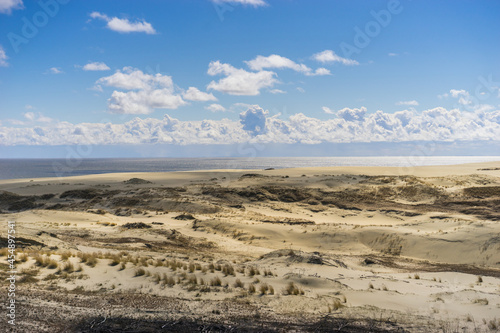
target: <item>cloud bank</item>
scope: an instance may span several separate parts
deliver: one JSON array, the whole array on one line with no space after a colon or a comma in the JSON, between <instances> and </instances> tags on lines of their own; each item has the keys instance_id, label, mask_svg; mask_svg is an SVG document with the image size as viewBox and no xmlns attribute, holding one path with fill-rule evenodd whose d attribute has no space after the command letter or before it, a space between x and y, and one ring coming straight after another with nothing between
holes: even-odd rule
<instances>
[{"instance_id":1,"label":"cloud bank","mask_svg":"<svg viewBox=\"0 0 500 333\"><path fill-rule=\"evenodd\" d=\"M450 142L463 141L500 140L500 110L469 112L454 109L450 110L440 107L426 110L420 113L407 110L391 113L379 111L369 114L365 108L345 108L336 112L335 116L325 120L309 117L301 113L295 114L286 119L281 119L277 116L270 116L269 112L254 104L239 114L239 120L222 119L218 120L182 121L165 115L163 119L145 118L137 118L122 124L100 123L86 123L74 124L67 122L55 122L45 123L41 121L29 128L0 126L0 145L6 146L21 145L89 145L146 144L156 143L181 145L202 144L274 143L301 144L428 141ZM35 115L29 113L28 118L37 122Z\"/></svg>"}]
</instances>

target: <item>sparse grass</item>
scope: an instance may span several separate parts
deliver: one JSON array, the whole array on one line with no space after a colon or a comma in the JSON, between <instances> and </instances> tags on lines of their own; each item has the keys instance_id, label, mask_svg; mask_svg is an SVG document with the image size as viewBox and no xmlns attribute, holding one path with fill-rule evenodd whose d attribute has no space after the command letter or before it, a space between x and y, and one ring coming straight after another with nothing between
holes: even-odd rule
<instances>
[{"instance_id":1,"label":"sparse grass","mask_svg":"<svg viewBox=\"0 0 500 333\"><path fill-rule=\"evenodd\" d=\"M85 264L90 267L95 267L97 265L98 261L98 259L93 255L91 256L89 256L86 261Z\"/></svg>"},{"instance_id":2,"label":"sparse grass","mask_svg":"<svg viewBox=\"0 0 500 333\"><path fill-rule=\"evenodd\" d=\"M370 281L368 288L369 289L374 289L374 287L372 283Z\"/></svg>"},{"instance_id":3,"label":"sparse grass","mask_svg":"<svg viewBox=\"0 0 500 333\"><path fill-rule=\"evenodd\" d=\"M293 282L289 282L287 286L284 291L284 294L287 295L304 295L304 291L296 286Z\"/></svg>"},{"instance_id":4,"label":"sparse grass","mask_svg":"<svg viewBox=\"0 0 500 333\"><path fill-rule=\"evenodd\" d=\"M222 269L223 274L226 276L231 275L235 276L235 271L233 266L229 264L226 264Z\"/></svg>"},{"instance_id":5,"label":"sparse grass","mask_svg":"<svg viewBox=\"0 0 500 333\"><path fill-rule=\"evenodd\" d=\"M210 285L213 286L222 286L222 282L220 278L217 276L211 280Z\"/></svg>"},{"instance_id":6,"label":"sparse grass","mask_svg":"<svg viewBox=\"0 0 500 333\"><path fill-rule=\"evenodd\" d=\"M59 266L58 262L52 259L48 259L47 266L45 266L49 269L55 269L59 267Z\"/></svg>"},{"instance_id":7,"label":"sparse grass","mask_svg":"<svg viewBox=\"0 0 500 333\"><path fill-rule=\"evenodd\" d=\"M28 259L29 258L27 254L25 253L21 253L17 258L18 261L21 262L26 262Z\"/></svg>"},{"instance_id":8,"label":"sparse grass","mask_svg":"<svg viewBox=\"0 0 500 333\"><path fill-rule=\"evenodd\" d=\"M478 276L477 279L477 283L482 283L483 282L483 278L480 276Z\"/></svg>"},{"instance_id":9,"label":"sparse grass","mask_svg":"<svg viewBox=\"0 0 500 333\"><path fill-rule=\"evenodd\" d=\"M259 289L261 294L261 295L265 295L268 291L269 290L269 286L268 285L264 283L265 284L261 284Z\"/></svg>"},{"instance_id":10,"label":"sparse grass","mask_svg":"<svg viewBox=\"0 0 500 333\"><path fill-rule=\"evenodd\" d=\"M136 277L145 275L146 273L145 269L141 267L142 268L137 268L135 271L135 272L134 276Z\"/></svg>"},{"instance_id":11,"label":"sparse grass","mask_svg":"<svg viewBox=\"0 0 500 333\"><path fill-rule=\"evenodd\" d=\"M235 288L244 288L244 285L240 279L236 279L234 285Z\"/></svg>"},{"instance_id":12,"label":"sparse grass","mask_svg":"<svg viewBox=\"0 0 500 333\"><path fill-rule=\"evenodd\" d=\"M119 256L113 256L111 259L111 263L110 261L109 266L115 266L119 264L120 264L121 260Z\"/></svg>"},{"instance_id":13,"label":"sparse grass","mask_svg":"<svg viewBox=\"0 0 500 333\"><path fill-rule=\"evenodd\" d=\"M417 273L414 274L414 279L420 279L420 275Z\"/></svg>"},{"instance_id":14,"label":"sparse grass","mask_svg":"<svg viewBox=\"0 0 500 333\"><path fill-rule=\"evenodd\" d=\"M250 294L254 294L256 291L255 285L254 284L250 284L248 288L248 293Z\"/></svg>"},{"instance_id":15,"label":"sparse grass","mask_svg":"<svg viewBox=\"0 0 500 333\"><path fill-rule=\"evenodd\" d=\"M384 283L382 286L382 290L387 291L388 291L388 289Z\"/></svg>"},{"instance_id":16,"label":"sparse grass","mask_svg":"<svg viewBox=\"0 0 500 333\"><path fill-rule=\"evenodd\" d=\"M274 288L270 285L269 284L268 290L268 294L270 295L274 295L275 291L274 293Z\"/></svg>"},{"instance_id":17,"label":"sparse grass","mask_svg":"<svg viewBox=\"0 0 500 333\"><path fill-rule=\"evenodd\" d=\"M120 271L124 270L126 267L126 263L125 262L121 262L119 270Z\"/></svg>"},{"instance_id":18,"label":"sparse grass","mask_svg":"<svg viewBox=\"0 0 500 333\"><path fill-rule=\"evenodd\" d=\"M489 304L489 301L485 298L478 298L473 301L474 304L487 305Z\"/></svg>"},{"instance_id":19,"label":"sparse grass","mask_svg":"<svg viewBox=\"0 0 500 333\"><path fill-rule=\"evenodd\" d=\"M70 262L66 262L63 267L63 271L67 272L68 273L73 273L75 270L74 265Z\"/></svg>"},{"instance_id":20,"label":"sparse grass","mask_svg":"<svg viewBox=\"0 0 500 333\"><path fill-rule=\"evenodd\" d=\"M187 283L189 284L196 285L198 282L197 277L194 275L190 275L188 278Z\"/></svg>"}]
</instances>

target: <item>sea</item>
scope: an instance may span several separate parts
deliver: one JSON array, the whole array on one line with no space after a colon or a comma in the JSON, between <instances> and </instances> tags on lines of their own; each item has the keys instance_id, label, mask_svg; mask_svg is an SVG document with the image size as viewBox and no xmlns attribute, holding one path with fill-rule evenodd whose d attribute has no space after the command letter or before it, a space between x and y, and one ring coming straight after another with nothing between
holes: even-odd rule
<instances>
[{"instance_id":1,"label":"sea","mask_svg":"<svg viewBox=\"0 0 500 333\"><path fill-rule=\"evenodd\" d=\"M377 157L272 157L232 158L109 158L75 159L0 159L0 179L34 178L47 177L61 177L96 174L128 172L161 172L225 169L252 169L310 167L357 166L405 167L435 165L450 165L466 163L473 163L495 161L500 161L500 156L379 156Z\"/></svg>"}]
</instances>

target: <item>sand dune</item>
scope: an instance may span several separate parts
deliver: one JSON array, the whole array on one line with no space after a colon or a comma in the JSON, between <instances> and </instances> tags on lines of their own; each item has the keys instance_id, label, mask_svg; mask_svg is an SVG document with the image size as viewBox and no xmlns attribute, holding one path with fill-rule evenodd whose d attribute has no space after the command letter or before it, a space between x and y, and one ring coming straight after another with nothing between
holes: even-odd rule
<instances>
[{"instance_id":1,"label":"sand dune","mask_svg":"<svg viewBox=\"0 0 500 333\"><path fill-rule=\"evenodd\" d=\"M463 332L495 331L500 324L500 162L491 163L403 168L346 167L263 170L217 170L190 172L109 174L60 178L0 180L0 208L1 242L6 245L7 220L16 220L18 246L19 298L25 308L20 315L18 330L61 331L76 330L117 331L141 327L146 331L160 331L162 325L172 331L195 331L202 325L215 331L302 331L371 331L451 332L458 328Z\"/></svg>"}]
</instances>

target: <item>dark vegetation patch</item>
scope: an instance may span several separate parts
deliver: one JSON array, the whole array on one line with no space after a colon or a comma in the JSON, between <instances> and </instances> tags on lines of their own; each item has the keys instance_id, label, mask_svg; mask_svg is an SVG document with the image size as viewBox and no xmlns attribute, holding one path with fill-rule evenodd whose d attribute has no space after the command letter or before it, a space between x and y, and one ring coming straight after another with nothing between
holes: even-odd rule
<instances>
[{"instance_id":1,"label":"dark vegetation patch","mask_svg":"<svg viewBox=\"0 0 500 333\"><path fill-rule=\"evenodd\" d=\"M270 176L258 174L252 173L248 173L250 174L245 174L239 177L239 180L249 179L262 178L266 178Z\"/></svg>"},{"instance_id":2,"label":"dark vegetation patch","mask_svg":"<svg viewBox=\"0 0 500 333\"><path fill-rule=\"evenodd\" d=\"M271 218L262 220L260 222L277 224L298 225L313 225L317 224L313 221L297 218Z\"/></svg>"},{"instance_id":3,"label":"dark vegetation patch","mask_svg":"<svg viewBox=\"0 0 500 333\"><path fill-rule=\"evenodd\" d=\"M34 240L26 238L20 237L16 237L16 248L24 248L33 247L31 246L39 247L41 248L46 246L44 243ZM0 247L5 248L7 248L9 243L8 242L8 238L2 237L0 235Z\"/></svg>"},{"instance_id":4,"label":"dark vegetation patch","mask_svg":"<svg viewBox=\"0 0 500 333\"><path fill-rule=\"evenodd\" d=\"M482 187L471 187L463 189L464 196L468 196L478 198L483 198L496 197L500 196L500 186L486 186Z\"/></svg>"},{"instance_id":5,"label":"dark vegetation patch","mask_svg":"<svg viewBox=\"0 0 500 333\"><path fill-rule=\"evenodd\" d=\"M123 182L126 184L134 185L147 184L152 184L152 182L144 179L138 178L132 178Z\"/></svg>"},{"instance_id":6,"label":"dark vegetation patch","mask_svg":"<svg viewBox=\"0 0 500 333\"><path fill-rule=\"evenodd\" d=\"M175 217L174 218L174 219L179 220L194 220L196 219L192 214L186 213L184 213L179 215Z\"/></svg>"},{"instance_id":7,"label":"dark vegetation patch","mask_svg":"<svg viewBox=\"0 0 500 333\"><path fill-rule=\"evenodd\" d=\"M127 229L147 229L152 228L152 226L142 222L134 222L132 223L127 223L121 226L122 228Z\"/></svg>"}]
</instances>

